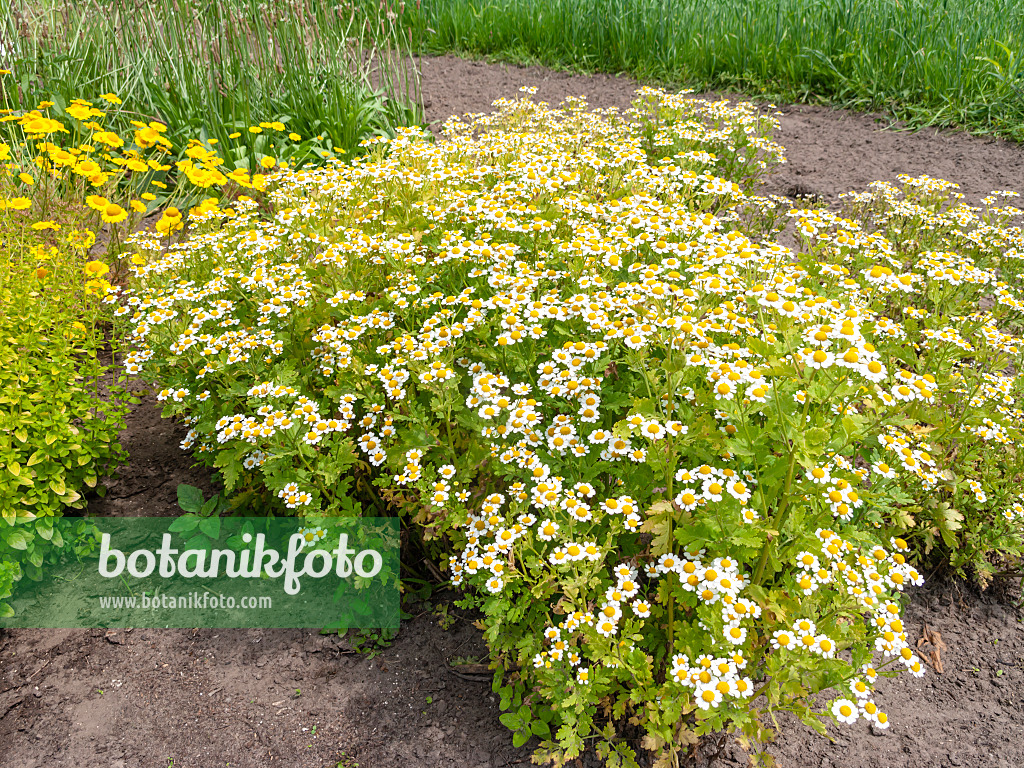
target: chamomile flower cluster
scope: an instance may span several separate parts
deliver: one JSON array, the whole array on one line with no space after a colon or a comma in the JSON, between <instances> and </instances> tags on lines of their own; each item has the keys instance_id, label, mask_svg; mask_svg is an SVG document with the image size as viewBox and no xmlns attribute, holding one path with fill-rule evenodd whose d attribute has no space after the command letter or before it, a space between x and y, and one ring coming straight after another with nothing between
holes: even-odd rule
<instances>
[{"instance_id":1,"label":"chamomile flower cluster","mask_svg":"<svg viewBox=\"0 0 1024 768\"><path fill-rule=\"evenodd\" d=\"M934 201L950 191L917 178L850 197L845 215L749 194L756 177L783 155L767 135L775 121L751 108L643 89L631 111L594 112L574 98L555 110L526 98L496 101L496 113L446 122L444 140L431 143L417 127L369 144L365 157L312 170L280 170L267 181L268 216L251 200L207 211L188 239L167 245L157 236L135 235L137 288L116 292L136 347L126 364L163 382L167 412L189 417L192 448L224 468L228 486L270 490L283 506L311 515L336 512L356 489L364 504L393 504L430 538L447 535L455 546L446 567L482 619L494 657L520 670L517 684L552 702L574 696L592 708L560 707L567 755L597 728L589 712L603 699L617 712L632 707L649 733L663 733L688 711L709 729L745 721L759 690L782 709L811 698L808 680L840 680L842 698L820 716L885 722L870 698L872 678L854 659L872 658L922 672L896 609L901 593L922 581L915 558L957 532L955 513L919 525L906 500L997 505L984 522L1008 542L1023 531L1009 453L1000 449L1021 439L1019 342L1004 319L1024 297L992 264L1005 250L1024 247L1010 213ZM961 468L956 454L968 442L982 459ZM756 234L790 228L789 247Z\"/></svg>"}]
</instances>

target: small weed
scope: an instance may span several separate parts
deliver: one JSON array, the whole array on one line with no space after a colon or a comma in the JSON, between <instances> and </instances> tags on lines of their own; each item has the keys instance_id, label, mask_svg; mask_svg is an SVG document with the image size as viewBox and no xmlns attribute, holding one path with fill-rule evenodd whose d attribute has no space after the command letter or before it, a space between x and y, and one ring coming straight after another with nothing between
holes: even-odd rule
<instances>
[{"instance_id":1,"label":"small weed","mask_svg":"<svg viewBox=\"0 0 1024 768\"><path fill-rule=\"evenodd\" d=\"M446 603L435 607L434 612L434 616L438 619L438 624L442 629L447 630L451 628L457 621L457 616L449 612L450 605Z\"/></svg>"}]
</instances>

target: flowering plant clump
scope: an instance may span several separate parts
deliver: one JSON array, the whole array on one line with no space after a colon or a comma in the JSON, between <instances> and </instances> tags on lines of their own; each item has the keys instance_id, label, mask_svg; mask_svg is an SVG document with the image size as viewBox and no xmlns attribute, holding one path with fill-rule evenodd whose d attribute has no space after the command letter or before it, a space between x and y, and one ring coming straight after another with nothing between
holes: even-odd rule
<instances>
[{"instance_id":1,"label":"flowering plant clump","mask_svg":"<svg viewBox=\"0 0 1024 768\"><path fill-rule=\"evenodd\" d=\"M113 366L99 357L106 345L111 310L98 299L109 287L107 265L87 256L94 237L73 210L64 210L60 221L34 221L28 205L16 204L0 212L0 234L5 244L0 256L0 562L0 616L11 615L12 609L5 601L22 578L39 580L45 566L64 549L76 549L89 530L84 520L61 519L65 508L84 508L87 490L102 490L102 479L127 458L118 438L128 406L128 395L121 387L100 385ZM0 179L0 191L8 185Z\"/></svg>"},{"instance_id":2,"label":"flowering plant clump","mask_svg":"<svg viewBox=\"0 0 1024 768\"><path fill-rule=\"evenodd\" d=\"M212 187L226 194L262 190L265 176L246 170L248 161L224 173L217 169L226 162L213 151L214 139L190 141L187 147L176 147L164 136L168 127L158 121L134 121L123 134L111 129L109 122L120 122L119 97L108 92L94 102L76 98L68 104L40 103L35 110L0 110L0 231L4 244L0 294L0 427L0 616L13 610L5 601L25 575L38 581L46 563L65 551L89 546L90 528L84 521L61 520L64 508L84 508L86 491L103 492L102 479L127 457L117 439L130 399L118 376L110 386L99 385L112 369L104 353L108 348L116 359L118 340L109 338L111 308L99 302L126 274L120 257L123 237L157 206L165 206L155 228L166 243L183 229L181 212L170 204L207 195ZM284 123L252 126L260 171L284 165L276 156L296 158L298 134L283 139ZM103 230L109 233L104 259L96 258L97 236Z\"/></svg>"},{"instance_id":3,"label":"flowering plant clump","mask_svg":"<svg viewBox=\"0 0 1024 768\"><path fill-rule=\"evenodd\" d=\"M496 114L446 124L447 140L433 145L415 128L369 143L370 156L348 165L274 175L268 182L271 216L244 201L192 210L192 238L167 248L155 235L135 235L137 287L110 294L134 342L127 372L160 379L166 415L181 415L192 427L183 445L216 467L239 498L310 516L353 510L352 490L367 504L392 503L429 537L444 534L455 548L447 567L482 619L516 741L542 735L540 754L564 763L592 741L610 764L634 764L618 726L629 720L667 765L702 734L727 728L764 741L763 712L789 710L820 731L824 720L888 722L870 696L879 669L892 664L923 675L899 617L903 591L922 582L919 560L967 548L968 566L1021 552L1021 521L1012 492L1021 412L1013 407L1020 342L1013 335L1021 298L999 277L1024 244L1012 207L964 207L933 179L911 179L850 199L846 216L750 195L752 184L783 152L767 137L775 122L747 105L727 106L644 89L629 112L589 112L578 99L555 111L527 99L498 101ZM789 225L796 248L757 237ZM822 713L807 703L822 690L835 695Z\"/></svg>"},{"instance_id":4,"label":"flowering plant clump","mask_svg":"<svg viewBox=\"0 0 1024 768\"><path fill-rule=\"evenodd\" d=\"M345 153L345 149L321 144L320 137L303 138L281 121L262 122L228 133L225 144L201 131L201 135L174 144L168 137L169 126L157 120L124 119L121 99L114 93L106 93L95 101L76 99L65 105L46 100L30 110L0 109L0 158L13 195L0 201L1 210L25 210L34 205L35 216L45 220L68 201L85 202L93 214L91 224L95 229L110 228L113 257L119 254L123 233L132 231L145 215L164 210L156 230L168 239L183 228L177 206L200 201L212 192L234 197L242 193L263 193L267 172L310 159L322 161ZM11 74L0 69L0 76Z\"/></svg>"}]
</instances>

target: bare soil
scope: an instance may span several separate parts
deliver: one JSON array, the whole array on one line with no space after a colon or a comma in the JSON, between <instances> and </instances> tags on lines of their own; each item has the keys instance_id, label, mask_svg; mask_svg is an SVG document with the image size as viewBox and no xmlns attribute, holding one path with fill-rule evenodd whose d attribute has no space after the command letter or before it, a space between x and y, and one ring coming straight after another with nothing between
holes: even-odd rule
<instances>
[{"instance_id":1,"label":"bare soil","mask_svg":"<svg viewBox=\"0 0 1024 768\"><path fill-rule=\"evenodd\" d=\"M787 150L787 162L769 178L761 193L788 196L818 196L829 201L850 190L864 191L872 180L895 180L896 174L926 175L958 183L970 204L992 191L1010 189L1024 194L1024 146L1003 140L932 129L911 132L888 117L806 105L779 105L781 126L775 137ZM628 108L640 83L627 77L604 75L583 76L536 67L522 67L463 59L450 56L423 58L418 61L422 77L422 93L428 123L438 128L450 115L491 112L494 99L519 97L520 86L536 86L539 92L531 98L557 106L566 96L586 96L591 106ZM734 100L757 100L736 94L696 94L701 96Z\"/></svg>"},{"instance_id":2,"label":"bare soil","mask_svg":"<svg viewBox=\"0 0 1024 768\"><path fill-rule=\"evenodd\" d=\"M300 630L0 630L0 768L214 768L338 768L501 768L530 765L531 745L514 750L488 682L451 670L450 660L483 658L486 649L470 618L453 609L454 627L442 630L434 607L422 605L390 646L373 657L357 653L349 641ZM937 580L916 592L905 615L908 632L916 640L927 628L941 634L943 672L917 680L907 675L881 682L879 700L891 715L892 728L878 733L861 724L830 730L831 742L784 718L772 753L782 768L904 768L935 767L1007 768L1024 765L1024 638L1019 588L1009 584L980 595ZM779 140L788 150L789 163L769 180L764 191L789 196L815 194L827 199L901 172L930 175L959 182L971 203L993 189L1024 188L1024 148L1006 142L938 131L904 132L879 117L805 106L784 106ZM519 85L538 85L538 98L556 104L566 95L587 95L592 105L627 107L637 84L625 78L576 76L535 68L520 68L441 57L421 61L428 120L440 121L451 114L489 111L493 98L516 95ZM197 485L210 495L217 489L178 447L186 430L162 418L151 394L132 410L122 439L131 457L104 499L91 499L89 513L105 515L175 515L177 483ZM736 768L749 763L738 743L726 738L720 751L707 746L694 764L716 768ZM596 765L588 756L578 766Z\"/></svg>"}]
</instances>

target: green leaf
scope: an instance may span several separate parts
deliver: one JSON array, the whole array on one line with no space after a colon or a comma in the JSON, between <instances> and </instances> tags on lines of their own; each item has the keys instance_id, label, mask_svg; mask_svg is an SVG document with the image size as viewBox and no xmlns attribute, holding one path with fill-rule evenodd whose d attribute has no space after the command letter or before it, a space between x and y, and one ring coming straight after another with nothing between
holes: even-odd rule
<instances>
[{"instance_id":1,"label":"green leaf","mask_svg":"<svg viewBox=\"0 0 1024 768\"><path fill-rule=\"evenodd\" d=\"M172 532L186 532L194 530L200 522L200 518L190 513L177 518L168 526L168 530Z\"/></svg>"},{"instance_id":2,"label":"green leaf","mask_svg":"<svg viewBox=\"0 0 1024 768\"><path fill-rule=\"evenodd\" d=\"M518 748L523 746L530 738L531 733L524 731L518 731L513 734L513 739L512 739L514 747Z\"/></svg>"},{"instance_id":3,"label":"green leaf","mask_svg":"<svg viewBox=\"0 0 1024 768\"><path fill-rule=\"evenodd\" d=\"M31 539L25 531L19 529L15 529L9 531L6 535L6 543L12 548L18 550L27 550L29 544Z\"/></svg>"},{"instance_id":4,"label":"green leaf","mask_svg":"<svg viewBox=\"0 0 1024 768\"><path fill-rule=\"evenodd\" d=\"M196 487L185 484L179 484L177 487L177 499L180 508L189 513L199 513L203 506L204 502L204 497L202 491Z\"/></svg>"},{"instance_id":5,"label":"green leaf","mask_svg":"<svg viewBox=\"0 0 1024 768\"><path fill-rule=\"evenodd\" d=\"M858 437L860 433L860 429L858 423L854 418L847 416L842 419L842 426L848 441Z\"/></svg>"},{"instance_id":6,"label":"green leaf","mask_svg":"<svg viewBox=\"0 0 1024 768\"><path fill-rule=\"evenodd\" d=\"M207 516L214 512L217 507L219 499L218 495L214 495L204 503L199 513L201 516Z\"/></svg>"},{"instance_id":7,"label":"green leaf","mask_svg":"<svg viewBox=\"0 0 1024 768\"><path fill-rule=\"evenodd\" d=\"M198 526L201 531L212 539L216 540L220 536L221 521L219 517L214 516L201 519Z\"/></svg>"},{"instance_id":8,"label":"green leaf","mask_svg":"<svg viewBox=\"0 0 1024 768\"><path fill-rule=\"evenodd\" d=\"M829 432L825 429L820 427L816 427L809 430L805 433L806 444L811 451L816 451L821 449L829 439Z\"/></svg>"},{"instance_id":9,"label":"green leaf","mask_svg":"<svg viewBox=\"0 0 1024 768\"><path fill-rule=\"evenodd\" d=\"M951 548L955 546L957 538L954 533L962 529L964 517L962 513L951 507L948 503L944 502L936 507L935 513L935 517L941 537L946 545Z\"/></svg>"}]
</instances>

